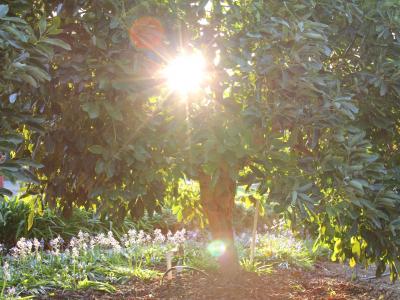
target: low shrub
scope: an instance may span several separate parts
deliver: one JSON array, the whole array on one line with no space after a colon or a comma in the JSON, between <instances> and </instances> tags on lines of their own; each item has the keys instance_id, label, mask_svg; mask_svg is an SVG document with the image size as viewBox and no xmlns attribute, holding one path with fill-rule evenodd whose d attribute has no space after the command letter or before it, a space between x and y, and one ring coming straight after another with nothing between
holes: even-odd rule
<instances>
[{"instance_id":1,"label":"low shrub","mask_svg":"<svg viewBox=\"0 0 400 300\"><path fill-rule=\"evenodd\" d=\"M0 242L6 246L14 245L19 238L28 234L28 219L30 215L31 211L30 207L27 203L18 200L14 198L12 199L7 199L7 198L0 201Z\"/></svg>"},{"instance_id":2,"label":"low shrub","mask_svg":"<svg viewBox=\"0 0 400 300\"><path fill-rule=\"evenodd\" d=\"M71 218L65 218L55 210L48 208L39 211L35 209L33 204L21 198L15 197L0 202L0 243L7 248L13 246L20 237L33 238L48 240L53 239L59 236L67 241L78 234L81 231L95 233L112 231L115 236L119 238L130 229L134 228L138 230L151 231L156 228L161 228L164 233L170 230L174 232L182 228L182 224L178 223L174 214L168 209L164 209L159 213L155 213L151 216L146 213L143 218L137 221L133 221L130 217L126 217L121 224L117 224L105 217L99 217L95 211L81 208L74 208Z\"/></svg>"}]
</instances>

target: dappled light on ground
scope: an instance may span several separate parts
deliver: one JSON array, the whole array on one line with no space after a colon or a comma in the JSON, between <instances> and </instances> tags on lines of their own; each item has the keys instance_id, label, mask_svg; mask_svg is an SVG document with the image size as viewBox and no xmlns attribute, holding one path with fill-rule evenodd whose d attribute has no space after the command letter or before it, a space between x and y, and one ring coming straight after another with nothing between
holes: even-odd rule
<instances>
[{"instance_id":1,"label":"dappled light on ground","mask_svg":"<svg viewBox=\"0 0 400 300\"><path fill-rule=\"evenodd\" d=\"M300 300L343 300L354 299L369 300L378 299L393 300L398 299L399 293L382 291L368 283L353 283L338 277L330 277L316 269L311 272L298 270L276 270L270 275L257 276L253 273L238 273L235 279L227 280L216 273L211 273L208 278L200 275L187 273L172 281L168 282L160 286L158 279L145 282L134 279L125 285L119 287L117 293L109 294L94 291L68 292L60 292L57 296L61 299L73 298L78 299L131 299L219 299L230 300L235 299L240 300L245 299L268 300L266 299L281 300L291 299Z\"/></svg>"}]
</instances>

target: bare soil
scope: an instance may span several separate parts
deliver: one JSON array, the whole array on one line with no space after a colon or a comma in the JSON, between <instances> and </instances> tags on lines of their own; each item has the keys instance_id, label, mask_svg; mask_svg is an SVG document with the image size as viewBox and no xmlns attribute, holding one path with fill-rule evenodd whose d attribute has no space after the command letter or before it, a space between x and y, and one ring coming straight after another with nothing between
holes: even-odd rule
<instances>
[{"instance_id":1,"label":"bare soil","mask_svg":"<svg viewBox=\"0 0 400 300\"><path fill-rule=\"evenodd\" d=\"M376 279L366 279L373 275L371 270L358 270L358 279L354 281L350 280L354 275L354 271L345 266L337 264L324 262L315 264L314 269L305 271L289 269L283 270L276 270L271 274L259 276L253 273L240 272L228 280L215 273L211 273L208 277L200 274L184 273L171 281L166 280L161 286L159 279L145 282L136 279L118 287L118 292L111 294L90 290L75 292L68 291L60 292L54 296L46 299L281 299L314 299L337 300L360 299L366 300L379 299L391 300L400 299L400 283L391 284L387 277Z\"/></svg>"}]
</instances>

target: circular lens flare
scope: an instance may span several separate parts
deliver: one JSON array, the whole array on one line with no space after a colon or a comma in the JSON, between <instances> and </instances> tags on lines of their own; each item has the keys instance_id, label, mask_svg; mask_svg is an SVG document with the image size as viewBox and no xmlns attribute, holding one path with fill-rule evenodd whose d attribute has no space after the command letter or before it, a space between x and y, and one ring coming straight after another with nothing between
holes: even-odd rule
<instances>
[{"instance_id":1,"label":"circular lens flare","mask_svg":"<svg viewBox=\"0 0 400 300\"><path fill-rule=\"evenodd\" d=\"M218 257L222 256L225 252L226 250L226 246L224 242L220 240L214 240L216 241L212 241L208 246L207 249L213 257Z\"/></svg>"},{"instance_id":2,"label":"circular lens flare","mask_svg":"<svg viewBox=\"0 0 400 300\"><path fill-rule=\"evenodd\" d=\"M197 52L193 54L183 54L177 57L168 64L164 71L164 76L166 77L168 86L171 90L177 91L183 94L187 94L191 92L195 91L199 89L205 77L205 61L203 56Z\"/></svg>"},{"instance_id":3,"label":"circular lens flare","mask_svg":"<svg viewBox=\"0 0 400 300\"><path fill-rule=\"evenodd\" d=\"M145 16L135 20L129 30L129 34L133 43L137 48L142 49L148 49L153 50L158 48L162 43L165 37L165 31L161 23L158 19L149 16Z\"/></svg>"}]
</instances>

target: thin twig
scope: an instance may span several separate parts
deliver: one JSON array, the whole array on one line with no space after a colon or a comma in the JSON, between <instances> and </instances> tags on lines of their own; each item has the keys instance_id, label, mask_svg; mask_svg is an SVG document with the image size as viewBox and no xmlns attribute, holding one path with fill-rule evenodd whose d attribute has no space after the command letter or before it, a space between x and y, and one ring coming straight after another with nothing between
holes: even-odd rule
<instances>
[{"instance_id":1,"label":"thin twig","mask_svg":"<svg viewBox=\"0 0 400 300\"><path fill-rule=\"evenodd\" d=\"M256 200L255 211L253 223L252 237L251 244L250 260L250 264L253 265L255 252L256 236L257 228L257 224L259 212L259 208L260 202L259 200Z\"/></svg>"},{"instance_id":2,"label":"thin twig","mask_svg":"<svg viewBox=\"0 0 400 300\"><path fill-rule=\"evenodd\" d=\"M161 280L160 285L162 285L165 277L168 273L175 269L181 268L185 269L189 269L195 271L196 271L206 276L206 277L210 277L209 276L205 271L192 267L188 266L173 266L164 273Z\"/></svg>"},{"instance_id":3,"label":"thin twig","mask_svg":"<svg viewBox=\"0 0 400 300\"><path fill-rule=\"evenodd\" d=\"M379 277L375 275L374 276L370 276L365 278L359 278L362 280L367 280L376 279L381 277L390 276L390 272L386 272L386 273L381 274Z\"/></svg>"}]
</instances>

